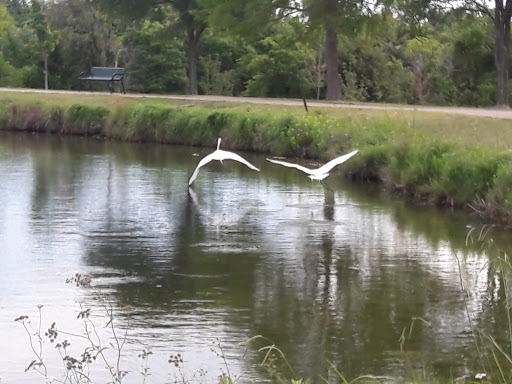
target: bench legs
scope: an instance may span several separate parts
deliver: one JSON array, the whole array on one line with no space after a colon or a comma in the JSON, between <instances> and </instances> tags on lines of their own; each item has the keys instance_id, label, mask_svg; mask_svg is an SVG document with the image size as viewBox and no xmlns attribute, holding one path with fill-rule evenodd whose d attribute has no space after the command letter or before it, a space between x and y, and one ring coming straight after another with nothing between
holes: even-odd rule
<instances>
[{"instance_id":1,"label":"bench legs","mask_svg":"<svg viewBox=\"0 0 512 384\"><path fill-rule=\"evenodd\" d=\"M85 90L91 92L92 92L92 82L88 80L81 80L80 84L84 84L85 85L81 86L80 87L81 90Z\"/></svg>"},{"instance_id":2,"label":"bench legs","mask_svg":"<svg viewBox=\"0 0 512 384\"><path fill-rule=\"evenodd\" d=\"M114 93L115 92L114 81L114 80L100 80L103 81L107 81L108 83L110 93ZM87 79L83 79L83 81L87 80L88 85L88 89L91 93L93 90L93 89L92 85L93 81ZM121 89L119 90L122 90L123 94L126 93L123 79L119 79L121 80L116 80L115 81L119 81L121 84ZM81 85L80 89L83 89ZM85 88L86 88L85 84L84 87Z\"/></svg>"},{"instance_id":3,"label":"bench legs","mask_svg":"<svg viewBox=\"0 0 512 384\"><path fill-rule=\"evenodd\" d=\"M109 83L110 94L114 92L114 80L111 80ZM127 93L125 91L124 82L122 78L121 80L117 80L121 82L122 90L123 94Z\"/></svg>"}]
</instances>

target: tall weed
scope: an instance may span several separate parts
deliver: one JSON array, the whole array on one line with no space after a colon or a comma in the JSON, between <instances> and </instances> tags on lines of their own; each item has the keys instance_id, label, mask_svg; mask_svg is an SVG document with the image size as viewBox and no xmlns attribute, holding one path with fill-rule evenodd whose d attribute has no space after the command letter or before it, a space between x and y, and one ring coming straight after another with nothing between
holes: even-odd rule
<instances>
[{"instance_id":1,"label":"tall weed","mask_svg":"<svg viewBox=\"0 0 512 384\"><path fill-rule=\"evenodd\" d=\"M474 201L478 197L484 196L494 187L494 180L500 165L499 157L493 152L475 148L464 148L462 147L455 151L445 156L445 163L439 179L434 182L432 187L433 191L455 202L461 202L465 203Z\"/></svg>"},{"instance_id":2,"label":"tall weed","mask_svg":"<svg viewBox=\"0 0 512 384\"><path fill-rule=\"evenodd\" d=\"M104 107L99 107L75 104L66 110L63 117L63 123L61 133L84 135L98 135L103 134L105 130L105 126L110 110ZM62 117L55 108L52 111L52 116L58 118Z\"/></svg>"},{"instance_id":3,"label":"tall weed","mask_svg":"<svg viewBox=\"0 0 512 384\"><path fill-rule=\"evenodd\" d=\"M390 158L386 171L388 178L392 180L395 185L400 188L404 188L408 193L423 193L428 192L431 185L441 177L446 161L447 156L453 151L453 145L446 143L422 141L416 142L403 141L399 144L392 146Z\"/></svg>"},{"instance_id":4,"label":"tall weed","mask_svg":"<svg viewBox=\"0 0 512 384\"><path fill-rule=\"evenodd\" d=\"M12 105L10 109L10 116L11 120L6 124L6 128L12 130L35 132L45 132L47 127L48 117L47 111L40 104L32 104L20 105Z\"/></svg>"},{"instance_id":5,"label":"tall weed","mask_svg":"<svg viewBox=\"0 0 512 384\"><path fill-rule=\"evenodd\" d=\"M487 195L488 202L509 217L512 215L512 159L510 158L501 163L496 173L493 188L490 189Z\"/></svg>"}]
</instances>

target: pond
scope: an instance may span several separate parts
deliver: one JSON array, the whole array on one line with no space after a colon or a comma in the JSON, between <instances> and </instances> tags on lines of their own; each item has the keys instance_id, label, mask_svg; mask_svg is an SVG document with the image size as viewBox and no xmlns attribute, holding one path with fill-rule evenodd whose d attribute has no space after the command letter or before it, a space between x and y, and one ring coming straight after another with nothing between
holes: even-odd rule
<instances>
[{"instance_id":1,"label":"pond","mask_svg":"<svg viewBox=\"0 0 512 384\"><path fill-rule=\"evenodd\" d=\"M96 383L109 381L108 363L127 372L123 383L217 382L219 376L229 374L241 383L271 381L264 348L275 344L274 355L284 354L296 377L338 382L333 365L349 380L367 373L390 382L429 377L445 381L467 374L486 372L476 342L478 330L502 342L507 340L506 281L500 273L490 248L510 249L510 237L506 232L480 224L477 218L452 211L412 205L383 195L372 186L349 184L334 173L325 181L334 189L334 197L317 182L310 181L303 173L266 162L264 155L242 154L262 171L257 173L236 162L212 163L203 168L190 191L187 182L200 158L213 149L157 145L117 143L103 140L10 133L0 135L0 341L0 384L44 382L44 377L32 369L24 371L40 352L50 377L62 378L66 370L56 344L68 340L71 344L62 354L79 358L90 339L101 340L106 360L83 365L84 373ZM90 287L65 283L76 273L93 276ZM54 321L59 334L53 344L43 335ZM280 357L275 366L283 376L290 376L290 370ZM16 318L29 315L28 332ZM144 360L143 350L152 352Z\"/></svg>"}]
</instances>

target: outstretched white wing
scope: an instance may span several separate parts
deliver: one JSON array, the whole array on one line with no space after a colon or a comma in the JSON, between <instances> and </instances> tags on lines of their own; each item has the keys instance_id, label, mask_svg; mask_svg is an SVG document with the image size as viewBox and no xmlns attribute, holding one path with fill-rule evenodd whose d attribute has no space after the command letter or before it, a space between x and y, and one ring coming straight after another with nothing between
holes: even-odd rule
<instances>
[{"instance_id":1,"label":"outstretched white wing","mask_svg":"<svg viewBox=\"0 0 512 384\"><path fill-rule=\"evenodd\" d=\"M277 160L269 159L267 157L267 160L273 163L282 165L288 167L295 168L310 175L316 176L312 179L316 180L320 180L324 178L329 172L333 168L338 165L343 163L356 154L359 150L356 150L349 153L334 159L317 169L310 169L300 165Z\"/></svg>"},{"instance_id":2,"label":"outstretched white wing","mask_svg":"<svg viewBox=\"0 0 512 384\"><path fill-rule=\"evenodd\" d=\"M213 160L217 160L221 161L226 160L234 160L244 164L251 169L258 171L260 171L259 169L240 156L232 152L220 150L217 150L212 153L201 160L197 166L189 181L189 187L193 183L197 176L201 167L205 165Z\"/></svg>"},{"instance_id":3,"label":"outstretched white wing","mask_svg":"<svg viewBox=\"0 0 512 384\"><path fill-rule=\"evenodd\" d=\"M198 164L192 175L189 180L189 186L192 184L197 177L201 167L213 160L214 160L214 156L215 152L214 152L202 159Z\"/></svg>"},{"instance_id":4,"label":"outstretched white wing","mask_svg":"<svg viewBox=\"0 0 512 384\"><path fill-rule=\"evenodd\" d=\"M268 161L277 164L282 165L287 167L294 168L298 169L308 174L313 174L314 172L315 171L297 164L291 163L286 162L277 160L269 159L267 158Z\"/></svg>"},{"instance_id":5,"label":"outstretched white wing","mask_svg":"<svg viewBox=\"0 0 512 384\"><path fill-rule=\"evenodd\" d=\"M338 157L330 161L319 168L313 173L317 174L327 174L330 170L336 166L345 162L353 156L358 153L358 150L355 150L349 153Z\"/></svg>"},{"instance_id":6,"label":"outstretched white wing","mask_svg":"<svg viewBox=\"0 0 512 384\"><path fill-rule=\"evenodd\" d=\"M222 150L218 150L218 160L234 160L240 162L244 164L251 169L258 171L260 171L260 169L259 169L243 158L237 154L236 154L232 152Z\"/></svg>"}]
</instances>

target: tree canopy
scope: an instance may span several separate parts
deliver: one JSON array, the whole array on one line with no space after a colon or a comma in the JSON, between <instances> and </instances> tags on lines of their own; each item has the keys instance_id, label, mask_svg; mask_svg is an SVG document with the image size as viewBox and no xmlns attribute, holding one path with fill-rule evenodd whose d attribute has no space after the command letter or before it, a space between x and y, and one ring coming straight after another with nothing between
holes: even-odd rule
<instances>
[{"instance_id":1,"label":"tree canopy","mask_svg":"<svg viewBox=\"0 0 512 384\"><path fill-rule=\"evenodd\" d=\"M512 0L489 2L482 0L467 0L455 4L446 0L225 0L221 2L214 0L71 0L49 1L0 0L0 85L70 89L80 89L79 73L96 66L122 66L127 68L126 84L128 91L148 93L191 93L280 97L301 97L383 102L454 105L508 105L510 23Z\"/></svg>"}]
</instances>

